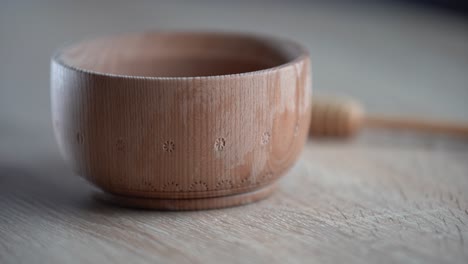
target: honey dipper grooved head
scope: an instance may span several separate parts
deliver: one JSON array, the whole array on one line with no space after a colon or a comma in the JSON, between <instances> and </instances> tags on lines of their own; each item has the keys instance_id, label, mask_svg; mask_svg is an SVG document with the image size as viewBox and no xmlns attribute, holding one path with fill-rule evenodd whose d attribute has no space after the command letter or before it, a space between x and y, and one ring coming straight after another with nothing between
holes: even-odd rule
<instances>
[{"instance_id":1,"label":"honey dipper grooved head","mask_svg":"<svg viewBox=\"0 0 468 264\"><path fill-rule=\"evenodd\" d=\"M345 98L325 97L318 97L314 96L312 100L312 110L310 130L310 134L314 136L348 137L356 133L360 127L363 119L363 110L360 104L350 99Z\"/></svg>"}]
</instances>

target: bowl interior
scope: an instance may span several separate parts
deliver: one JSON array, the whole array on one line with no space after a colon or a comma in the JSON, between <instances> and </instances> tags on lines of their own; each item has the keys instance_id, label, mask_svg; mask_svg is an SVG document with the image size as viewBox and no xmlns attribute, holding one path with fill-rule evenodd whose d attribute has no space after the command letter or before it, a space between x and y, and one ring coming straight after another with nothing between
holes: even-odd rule
<instances>
[{"instance_id":1,"label":"bowl interior","mask_svg":"<svg viewBox=\"0 0 468 264\"><path fill-rule=\"evenodd\" d=\"M140 34L125 35L102 38L83 42L65 49L58 55L58 59L63 63L72 67L88 71L106 74L149 77L184 77L213 76L244 73L272 68L290 62L303 54L302 48L291 42L281 41L276 39L224 33L144 33Z\"/></svg>"}]
</instances>

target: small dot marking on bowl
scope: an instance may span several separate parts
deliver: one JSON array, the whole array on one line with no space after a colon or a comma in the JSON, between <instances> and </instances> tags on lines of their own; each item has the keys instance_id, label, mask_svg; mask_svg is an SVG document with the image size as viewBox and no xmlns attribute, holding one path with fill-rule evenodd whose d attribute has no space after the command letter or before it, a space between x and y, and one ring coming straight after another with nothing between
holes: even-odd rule
<instances>
[{"instance_id":1,"label":"small dot marking on bowl","mask_svg":"<svg viewBox=\"0 0 468 264\"><path fill-rule=\"evenodd\" d=\"M215 189L216 188L218 190L224 190L231 189L233 188L233 184L231 180L220 180L216 185Z\"/></svg>"},{"instance_id":2,"label":"small dot marking on bowl","mask_svg":"<svg viewBox=\"0 0 468 264\"><path fill-rule=\"evenodd\" d=\"M225 147L226 143L226 140L223 138L217 138L215 142L214 147L216 151L223 151Z\"/></svg>"},{"instance_id":3,"label":"small dot marking on bowl","mask_svg":"<svg viewBox=\"0 0 468 264\"><path fill-rule=\"evenodd\" d=\"M268 144L269 143L271 138L271 134L268 132L264 132L261 139L261 144L264 145Z\"/></svg>"},{"instance_id":4,"label":"small dot marking on bowl","mask_svg":"<svg viewBox=\"0 0 468 264\"><path fill-rule=\"evenodd\" d=\"M173 152L175 149L175 143L173 141L169 140L163 143L163 150L167 152Z\"/></svg>"},{"instance_id":5,"label":"small dot marking on bowl","mask_svg":"<svg viewBox=\"0 0 468 264\"><path fill-rule=\"evenodd\" d=\"M206 183L202 181L195 181L197 182L193 182L190 186L190 191L207 191L208 189L208 187Z\"/></svg>"},{"instance_id":6,"label":"small dot marking on bowl","mask_svg":"<svg viewBox=\"0 0 468 264\"><path fill-rule=\"evenodd\" d=\"M294 137L298 137L297 136L299 133L299 129L300 127L298 122L295 126L294 131Z\"/></svg>"},{"instance_id":7,"label":"small dot marking on bowl","mask_svg":"<svg viewBox=\"0 0 468 264\"><path fill-rule=\"evenodd\" d=\"M116 150L120 152L124 152L125 150L125 142L123 138L118 138L115 144L115 146Z\"/></svg>"}]
</instances>

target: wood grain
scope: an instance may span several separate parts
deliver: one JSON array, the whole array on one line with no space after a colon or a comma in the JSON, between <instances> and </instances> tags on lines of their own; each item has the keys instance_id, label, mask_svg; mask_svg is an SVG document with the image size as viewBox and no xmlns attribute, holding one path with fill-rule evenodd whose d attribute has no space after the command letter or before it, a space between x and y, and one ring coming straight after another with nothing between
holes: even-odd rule
<instances>
[{"instance_id":1,"label":"wood grain","mask_svg":"<svg viewBox=\"0 0 468 264\"><path fill-rule=\"evenodd\" d=\"M265 32L299 40L307 45L313 58L315 92L352 95L362 101L371 114L412 115L467 121L468 75L466 20L446 13L377 1L336 5L337 1L304 1L298 5L285 0L271 5L258 1L214 1L136 1L127 1L52 1L10 1L0 7L0 186L0 264L35 263L260 263L457 263L466 264L468 260L467 202L468 142L461 138L387 131L382 129L366 130L351 141L332 140L308 143L296 167L279 182L278 192L259 203L226 209L194 212L161 212L130 210L96 202L92 197L96 189L74 174L61 158L53 137L49 97L49 57L61 43L107 33L159 28L206 29Z\"/></svg>"},{"instance_id":2,"label":"wood grain","mask_svg":"<svg viewBox=\"0 0 468 264\"><path fill-rule=\"evenodd\" d=\"M90 185L74 175L58 160L45 158L29 165L2 165L0 191L0 242L2 263L39 262L124 263L128 261L146 263L162 262L203 263L222 260L227 263L253 262L262 263L384 262L465 263L468 258L468 173L468 142L456 139L377 132L366 132L355 141L338 143L333 141L308 143L300 162L280 183L278 192L269 198L256 204L220 210L189 212L165 212L141 211L115 207L90 198L95 191Z\"/></svg>"},{"instance_id":3,"label":"wood grain","mask_svg":"<svg viewBox=\"0 0 468 264\"><path fill-rule=\"evenodd\" d=\"M370 115L364 111L363 105L354 99L348 97L330 96L319 96L315 95L312 99L312 119L309 132L311 136L318 137L349 137L354 135L360 131L363 127L374 127L381 128L411 130L434 133L451 134L462 136L468 136L468 123L433 119L429 116L396 116Z\"/></svg>"},{"instance_id":4,"label":"wood grain","mask_svg":"<svg viewBox=\"0 0 468 264\"><path fill-rule=\"evenodd\" d=\"M246 203L264 198L272 188L268 187L295 163L307 138L310 119L311 95L310 61L306 50L292 42L269 37L229 33L183 32L146 32L99 38L73 45L59 52L52 58L51 77L52 115L56 137L64 157L78 173L114 197L122 196L115 201L131 205L167 209L215 208Z\"/></svg>"}]
</instances>

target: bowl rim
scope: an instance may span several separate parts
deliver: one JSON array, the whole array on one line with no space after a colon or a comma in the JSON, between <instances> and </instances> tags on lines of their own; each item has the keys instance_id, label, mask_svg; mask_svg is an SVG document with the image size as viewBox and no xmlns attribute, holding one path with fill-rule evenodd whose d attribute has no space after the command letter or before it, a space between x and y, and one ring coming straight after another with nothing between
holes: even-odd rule
<instances>
[{"instance_id":1,"label":"bowl rim","mask_svg":"<svg viewBox=\"0 0 468 264\"><path fill-rule=\"evenodd\" d=\"M59 48L51 57L51 65L57 64L67 69L83 74L113 78L144 80L175 80L184 81L208 79L216 79L233 78L248 77L262 75L280 70L289 67L306 59L310 60L310 56L308 50L303 46L297 42L286 38L256 33L247 32L225 31L174 31L170 30L166 31L159 31L153 30L151 31L140 31L125 33L105 35L97 37L85 39ZM214 75L202 76L190 76L170 77L148 76L135 75L117 74L91 70L75 66L65 62L62 58L62 53L69 48L84 42L96 40L102 38L122 37L136 35L140 35L142 34L187 34L224 35L230 37L242 37L258 39L263 39L277 41L292 46L299 51L299 55L292 60L273 67L252 71L238 73Z\"/></svg>"}]
</instances>

